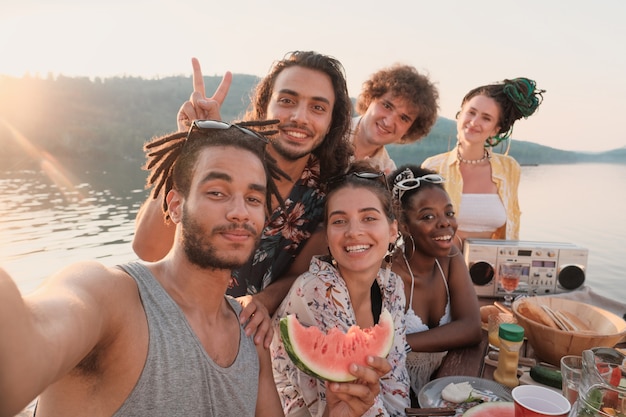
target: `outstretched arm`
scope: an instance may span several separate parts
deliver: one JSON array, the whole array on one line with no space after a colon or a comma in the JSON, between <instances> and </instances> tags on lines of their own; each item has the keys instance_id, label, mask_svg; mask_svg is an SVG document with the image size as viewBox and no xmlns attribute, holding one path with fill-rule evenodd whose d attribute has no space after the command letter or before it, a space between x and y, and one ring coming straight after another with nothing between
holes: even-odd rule
<instances>
[{"instance_id":1,"label":"outstretched arm","mask_svg":"<svg viewBox=\"0 0 626 417\"><path fill-rule=\"evenodd\" d=\"M0 271L0 416L12 416L22 409L48 386L67 374L102 340L109 334L113 316L123 319L123 313L114 313L116 309L105 307L105 301L116 297L104 283L111 283L111 274L104 266L94 263L84 263L67 268L49 280L33 293L23 298L15 284L5 271Z\"/></svg>"}]
</instances>

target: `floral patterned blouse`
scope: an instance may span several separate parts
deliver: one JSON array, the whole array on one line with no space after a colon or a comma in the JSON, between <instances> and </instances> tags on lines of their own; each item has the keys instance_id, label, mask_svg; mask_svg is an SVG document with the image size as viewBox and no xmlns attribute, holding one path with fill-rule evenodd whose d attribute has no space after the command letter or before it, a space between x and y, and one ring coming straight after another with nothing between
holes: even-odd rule
<instances>
[{"instance_id":1,"label":"floral patterned blouse","mask_svg":"<svg viewBox=\"0 0 626 417\"><path fill-rule=\"evenodd\" d=\"M286 272L306 241L316 229L323 219L323 212L325 201L325 194L320 191L320 161L312 154L299 180L295 183L289 196L285 201L285 211L279 205L267 220L262 233L260 244L247 264L237 270L233 271L231 285L227 293L235 297L257 293Z\"/></svg>"},{"instance_id":2,"label":"floral patterned blouse","mask_svg":"<svg viewBox=\"0 0 626 417\"><path fill-rule=\"evenodd\" d=\"M316 255L312 260L308 271L297 278L273 319L274 337L270 348L274 377L284 410L286 416L302 415L306 406L311 416L323 416L326 402L324 382L308 375L298 369L286 353L280 337L279 322L281 318L291 314L296 314L299 321L304 325L316 325L322 332L327 332L332 328L338 328L345 332L357 322L347 288L337 269L321 257ZM390 373L381 378L381 391L372 407L364 416L404 416L406 407L410 407L409 388L409 378L406 366L406 344L404 314L405 301L404 286L401 278L392 271L385 283L385 270L381 269L376 279L381 289L382 306L390 312L394 321L395 334L392 348L387 358L392 368Z\"/></svg>"}]
</instances>

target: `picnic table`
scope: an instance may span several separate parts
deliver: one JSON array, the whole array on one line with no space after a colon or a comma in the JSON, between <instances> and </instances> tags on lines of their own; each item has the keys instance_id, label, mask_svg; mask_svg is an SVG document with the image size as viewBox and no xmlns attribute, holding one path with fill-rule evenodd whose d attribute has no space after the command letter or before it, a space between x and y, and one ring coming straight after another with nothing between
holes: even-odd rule
<instances>
[{"instance_id":1,"label":"picnic table","mask_svg":"<svg viewBox=\"0 0 626 417\"><path fill-rule=\"evenodd\" d=\"M487 331L483 329L483 336L481 341L478 345L450 350L444 359L439 369L432 378L433 379L449 376L463 376L478 377L493 380L493 373L496 367L485 363L485 358L489 351L488 335ZM534 359L539 363L541 359L536 357L531 345L525 339L519 354L519 356ZM493 300L479 299L481 305L490 304ZM626 342L622 342L615 347L619 348L626 348Z\"/></svg>"}]
</instances>

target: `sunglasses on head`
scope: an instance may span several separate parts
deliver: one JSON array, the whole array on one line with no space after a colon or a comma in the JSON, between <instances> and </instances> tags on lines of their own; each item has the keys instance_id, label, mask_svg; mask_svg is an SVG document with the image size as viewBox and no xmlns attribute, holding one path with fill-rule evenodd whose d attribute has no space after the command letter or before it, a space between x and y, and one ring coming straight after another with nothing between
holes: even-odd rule
<instances>
[{"instance_id":1,"label":"sunglasses on head","mask_svg":"<svg viewBox=\"0 0 626 417\"><path fill-rule=\"evenodd\" d=\"M343 182L350 176L354 176L358 178L370 180L374 180L381 181L384 186L388 191L388 186L386 178L384 172L369 172L366 171L362 172L351 172L347 174L342 174L331 178L327 181L327 185L330 187L339 183Z\"/></svg>"},{"instance_id":2,"label":"sunglasses on head","mask_svg":"<svg viewBox=\"0 0 626 417\"><path fill-rule=\"evenodd\" d=\"M214 120L194 120L190 128L187 136L187 140L194 129L199 131L218 130L225 130L234 127L242 132L254 137L262 141L267 144L269 141L266 137L257 132L238 125L239 124L231 124L226 122Z\"/></svg>"},{"instance_id":3,"label":"sunglasses on head","mask_svg":"<svg viewBox=\"0 0 626 417\"><path fill-rule=\"evenodd\" d=\"M427 174L420 177L414 178L406 178L393 183L393 193L396 198L401 199L403 195L406 191L412 190L418 188L421 184L422 181L424 181L435 184L440 184L445 182L445 179L441 176L437 174Z\"/></svg>"},{"instance_id":4,"label":"sunglasses on head","mask_svg":"<svg viewBox=\"0 0 626 417\"><path fill-rule=\"evenodd\" d=\"M441 176L437 174L427 174L421 177L413 178L407 178L394 183L394 187L396 187L402 190L409 190L414 189L420 186L421 181L425 181L436 184L444 183L445 179Z\"/></svg>"}]
</instances>

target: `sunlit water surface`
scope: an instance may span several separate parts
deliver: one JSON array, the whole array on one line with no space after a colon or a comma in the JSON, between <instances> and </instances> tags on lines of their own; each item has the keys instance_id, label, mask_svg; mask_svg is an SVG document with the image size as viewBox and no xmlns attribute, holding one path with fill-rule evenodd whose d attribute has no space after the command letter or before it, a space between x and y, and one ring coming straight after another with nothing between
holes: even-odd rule
<instances>
[{"instance_id":1,"label":"sunlit water surface","mask_svg":"<svg viewBox=\"0 0 626 417\"><path fill-rule=\"evenodd\" d=\"M73 190L58 186L38 171L0 172L0 265L10 272L23 292L30 292L47 276L72 262L90 259L113 265L136 258L131 248L135 214L148 193L143 188L145 173L135 165L111 169L79 173ZM625 268L626 260L626 226L623 191L626 187L626 165L595 164L549 165L523 167L519 193L522 212L521 240L573 243L589 249L589 256L586 283L599 293L615 300L626 302Z\"/></svg>"}]
</instances>

